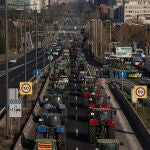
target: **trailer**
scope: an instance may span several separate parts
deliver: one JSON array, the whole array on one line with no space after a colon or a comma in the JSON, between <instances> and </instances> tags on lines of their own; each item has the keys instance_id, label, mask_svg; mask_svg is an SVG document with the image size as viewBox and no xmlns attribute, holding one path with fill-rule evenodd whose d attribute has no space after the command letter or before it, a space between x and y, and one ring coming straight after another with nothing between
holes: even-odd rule
<instances>
[{"instance_id":1,"label":"trailer","mask_svg":"<svg viewBox=\"0 0 150 150\"><path fill-rule=\"evenodd\" d=\"M57 150L57 146L56 141L55 139L35 139L35 146L34 150Z\"/></svg>"},{"instance_id":2,"label":"trailer","mask_svg":"<svg viewBox=\"0 0 150 150\"><path fill-rule=\"evenodd\" d=\"M119 148L120 142L118 140L114 139L97 139L96 146L95 145L95 150L119 150Z\"/></svg>"}]
</instances>

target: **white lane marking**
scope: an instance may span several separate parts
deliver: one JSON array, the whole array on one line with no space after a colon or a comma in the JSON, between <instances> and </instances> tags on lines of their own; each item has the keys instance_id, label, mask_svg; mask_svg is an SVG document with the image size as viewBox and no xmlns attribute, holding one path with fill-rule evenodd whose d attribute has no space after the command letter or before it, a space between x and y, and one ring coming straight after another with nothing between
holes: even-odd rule
<instances>
[{"instance_id":1,"label":"white lane marking","mask_svg":"<svg viewBox=\"0 0 150 150\"><path fill-rule=\"evenodd\" d=\"M78 109L77 106L77 104L75 108L77 110Z\"/></svg>"},{"instance_id":2,"label":"white lane marking","mask_svg":"<svg viewBox=\"0 0 150 150\"><path fill-rule=\"evenodd\" d=\"M78 136L78 129L76 129L75 132L76 132L76 136Z\"/></svg>"},{"instance_id":3,"label":"white lane marking","mask_svg":"<svg viewBox=\"0 0 150 150\"><path fill-rule=\"evenodd\" d=\"M78 119L78 115L76 113L75 117L77 121Z\"/></svg>"},{"instance_id":4,"label":"white lane marking","mask_svg":"<svg viewBox=\"0 0 150 150\"><path fill-rule=\"evenodd\" d=\"M75 96L76 101L77 100L77 96Z\"/></svg>"}]
</instances>

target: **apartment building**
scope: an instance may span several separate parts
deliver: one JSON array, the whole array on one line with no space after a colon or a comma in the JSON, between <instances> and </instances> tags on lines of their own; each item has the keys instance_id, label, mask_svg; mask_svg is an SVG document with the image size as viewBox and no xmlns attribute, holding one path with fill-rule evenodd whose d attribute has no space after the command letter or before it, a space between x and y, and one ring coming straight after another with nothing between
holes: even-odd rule
<instances>
[{"instance_id":1,"label":"apartment building","mask_svg":"<svg viewBox=\"0 0 150 150\"><path fill-rule=\"evenodd\" d=\"M26 4L26 6L29 6L30 2L30 0L7 0L8 8L22 9L24 8L24 4Z\"/></svg>"},{"instance_id":2,"label":"apartment building","mask_svg":"<svg viewBox=\"0 0 150 150\"><path fill-rule=\"evenodd\" d=\"M49 4L47 3L51 0L7 0L8 6L8 8L13 8L17 9L21 10L19 9L24 9L24 3L26 5L26 9L31 10L29 9L34 10L35 10L35 9L40 12L40 10L43 8L47 8L45 7Z\"/></svg>"},{"instance_id":3,"label":"apartment building","mask_svg":"<svg viewBox=\"0 0 150 150\"><path fill-rule=\"evenodd\" d=\"M150 0L125 0L124 3L124 22L128 22L133 20L135 19L139 19L137 18L141 15L149 15L150 13Z\"/></svg>"},{"instance_id":4,"label":"apartment building","mask_svg":"<svg viewBox=\"0 0 150 150\"><path fill-rule=\"evenodd\" d=\"M64 3L75 2L79 0L77 0L50 0L50 5L59 4Z\"/></svg>"}]
</instances>

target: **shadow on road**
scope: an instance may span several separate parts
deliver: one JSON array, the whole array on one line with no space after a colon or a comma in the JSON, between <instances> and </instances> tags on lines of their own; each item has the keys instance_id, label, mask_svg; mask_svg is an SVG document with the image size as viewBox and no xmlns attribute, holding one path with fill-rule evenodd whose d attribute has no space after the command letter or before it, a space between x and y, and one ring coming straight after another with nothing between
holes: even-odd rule
<instances>
[{"instance_id":1,"label":"shadow on road","mask_svg":"<svg viewBox=\"0 0 150 150\"><path fill-rule=\"evenodd\" d=\"M78 121L84 122L88 122L87 117L79 116L77 118ZM76 120L76 116L74 115L69 115L67 118L71 120Z\"/></svg>"},{"instance_id":2,"label":"shadow on road","mask_svg":"<svg viewBox=\"0 0 150 150\"><path fill-rule=\"evenodd\" d=\"M119 130L121 129L116 129L116 132L120 132L128 134L134 134L134 132L127 131Z\"/></svg>"},{"instance_id":3,"label":"shadow on road","mask_svg":"<svg viewBox=\"0 0 150 150\"><path fill-rule=\"evenodd\" d=\"M88 135L86 134L79 133L76 137L76 133L72 132L67 132L67 138L69 138L80 141L84 142L88 142Z\"/></svg>"}]
</instances>

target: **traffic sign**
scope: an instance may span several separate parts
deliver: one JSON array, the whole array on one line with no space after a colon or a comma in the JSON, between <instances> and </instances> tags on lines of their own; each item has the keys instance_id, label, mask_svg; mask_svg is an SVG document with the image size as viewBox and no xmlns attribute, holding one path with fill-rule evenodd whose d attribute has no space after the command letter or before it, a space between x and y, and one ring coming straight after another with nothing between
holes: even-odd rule
<instances>
[{"instance_id":1,"label":"traffic sign","mask_svg":"<svg viewBox=\"0 0 150 150\"><path fill-rule=\"evenodd\" d=\"M147 98L147 86L134 86L134 97L137 98Z\"/></svg>"},{"instance_id":2,"label":"traffic sign","mask_svg":"<svg viewBox=\"0 0 150 150\"><path fill-rule=\"evenodd\" d=\"M11 99L13 100L9 100L9 117L21 117L22 112L21 114L22 111L21 106L21 100L19 100Z\"/></svg>"},{"instance_id":3,"label":"traffic sign","mask_svg":"<svg viewBox=\"0 0 150 150\"><path fill-rule=\"evenodd\" d=\"M20 95L31 95L32 93L32 82L20 82Z\"/></svg>"},{"instance_id":4,"label":"traffic sign","mask_svg":"<svg viewBox=\"0 0 150 150\"><path fill-rule=\"evenodd\" d=\"M132 47L116 47L116 57L120 57L121 58L122 57L127 58L132 57Z\"/></svg>"},{"instance_id":5,"label":"traffic sign","mask_svg":"<svg viewBox=\"0 0 150 150\"><path fill-rule=\"evenodd\" d=\"M124 71L119 71L119 78L126 78L127 76L126 72Z\"/></svg>"},{"instance_id":6,"label":"traffic sign","mask_svg":"<svg viewBox=\"0 0 150 150\"><path fill-rule=\"evenodd\" d=\"M37 69L39 70L34 70L33 73L36 78L38 75L38 78L41 74L41 70Z\"/></svg>"},{"instance_id":7,"label":"traffic sign","mask_svg":"<svg viewBox=\"0 0 150 150\"><path fill-rule=\"evenodd\" d=\"M120 62L123 63L124 62L124 58L120 58Z\"/></svg>"},{"instance_id":8,"label":"traffic sign","mask_svg":"<svg viewBox=\"0 0 150 150\"><path fill-rule=\"evenodd\" d=\"M19 91L18 93L18 88L9 88L8 93L9 91L9 99L18 99L18 95Z\"/></svg>"}]
</instances>

